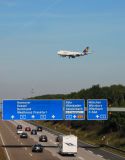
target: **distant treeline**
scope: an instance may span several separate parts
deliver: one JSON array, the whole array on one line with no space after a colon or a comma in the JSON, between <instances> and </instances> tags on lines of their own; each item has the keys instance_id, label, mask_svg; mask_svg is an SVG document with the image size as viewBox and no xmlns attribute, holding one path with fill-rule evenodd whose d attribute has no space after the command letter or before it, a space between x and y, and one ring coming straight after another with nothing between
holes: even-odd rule
<instances>
[{"instance_id":1,"label":"distant treeline","mask_svg":"<svg viewBox=\"0 0 125 160\"><path fill-rule=\"evenodd\" d=\"M34 97L32 98L39 99L86 99L84 100L91 99L108 99L108 102L109 106L115 106L113 107L118 106L116 107L121 106L125 106L125 86L121 85L113 85L109 87L101 87L98 85L93 85L92 87L87 89L83 89L77 92L73 92L69 94L53 94L45 95Z\"/></svg>"},{"instance_id":2,"label":"distant treeline","mask_svg":"<svg viewBox=\"0 0 125 160\"><path fill-rule=\"evenodd\" d=\"M54 95L54 94L49 95L45 95L34 97L31 98L36 99L86 99L84 100L91 99L108 99L109 108L110 107L121 107L119 106L125 107L125 86L121 85L113 85L109 87L108 86L104 87L100 87L99 85L93 85L92 87L87 89L83 89L77 92L73 92L69 94L58 94ZM86 121L88 120L82 121L72 121L71 123L71 127L76 129L77 128L81 128L81 130L84 130L89 129L95 126L96 127L101 126L101 130L97 133L99 134L103 134L111 132L115 132L120 131L121 136L125 136L125 113L117 112L113 112L109 114L109 119L106 121ZM62 122L54 121L51 123L67 123L63 121Z\"/></svg>"}]
</instances>

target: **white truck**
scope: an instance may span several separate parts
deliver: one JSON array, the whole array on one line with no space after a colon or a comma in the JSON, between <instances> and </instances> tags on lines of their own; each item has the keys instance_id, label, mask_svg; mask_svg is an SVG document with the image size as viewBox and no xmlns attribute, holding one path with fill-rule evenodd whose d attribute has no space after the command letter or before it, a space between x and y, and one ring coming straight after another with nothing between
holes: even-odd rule
<instances>
[{"instance_id":1,"label":"white truck","mask_svg":"<svg viewBox=\"0 0 125 160\"><path fill-rule=\"evenodd\" d=\"M74 157L77 153L77 137L73 135L60 135L59 138L59 153L63 155L74 155Z\"/></svg>"}]
</instances>

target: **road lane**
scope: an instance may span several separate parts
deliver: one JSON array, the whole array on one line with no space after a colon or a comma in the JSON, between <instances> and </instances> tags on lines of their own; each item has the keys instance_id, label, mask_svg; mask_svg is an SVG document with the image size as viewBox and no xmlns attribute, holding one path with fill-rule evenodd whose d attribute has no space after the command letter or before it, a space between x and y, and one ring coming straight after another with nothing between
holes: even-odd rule
<instances>
[{"instance_id":1,"label":"road lane","mask_svg":"<svg viewBox=\"0 0 125 160\"><path fill-rule=\"evenodd\" d=\"M58 148L46 148L46 150L50 151L53 155L54 156L55 156L62 160L78 160L82 159L85 160L83 159L88 160L104 160L104 158L89 152L83 148L81 148L79 149L78 147L78 153L76 157L72 156L62 156L58 154ZM38 132L38 135L37 136L31 135L30 135L31 134L27 132L31 138L35 140L34 141L38 142L38 141L39 141L39 137L42 133L43 134L47 135L48 139L48 142L41 142L43 143L39 142L39 143L43 144L44 145L57 145L59 144L55 142L55 140L56 136L53 134L47 131L43 130L42 132ZM11 121L11 123L13 123L16 127L19 124L23 125L24 128L28 126L32 128L30 129L34 129L35 127L35 126L24 121Z\"/></svg>"},{"instance_id":2,"label":"road lane","mask_svg":"<svg viewBox=\"0 0 125 160\"><path fill-rule=\"evenodd\" d=\"M9 160L9 157L8 152L6 148L2 148L1 146L0 151L0 160ZM2 136L0 132L0 145L4 145L5 144Z\"/></svg>"},{"instance_id":3,"label":"road lane","mask_svg":"<svg viewBox=\"0 0 125 160\"><path fill-rule=\"evenodd\" d=\"M92 157L92 160L105 160L103 159L108 160L125 160L125 158L116 154L110 152L102 149L88 148L90 149L78 148L78 154L76 158L79 159L82 157L83 158L86 160L90 160ZM47 139L51 140L53 141L49 141L49 144L53 145L55 142L55 138L57 137L53 134L43 130L42 134L43 133L46 134L49 138ZM23 124L25 126L30 126L31 128L35 128L35 126L24 121L15 121L15 123L19 124ZM53 155L56 156L61 159L62 158L58 155L60 154L57 154L58 150L56 150L56 153L54 149L55 148L46 148L51 152L52 152ZM69 157L69 159L73 159L71 158ZM63 158L64 160L66 159L64 158ZM89 155L88 153L89 151ZM86 146L86 143L85 144Z\"/></svg>"},{"instance_id":4,"label":"road lane","mask_svg":"<svg viewBox=\"0 0 125 160\"><path fill-rule=\"evenodd\" d=\"M6 123L1 121L0 123L1 125L0 124L0 129L1 135L5 145L10 144L15 145L19 145L19 143L16 138L15 138L10 130L9 128L8 130L8 125L6 125ZM17 147L15 152L15 148L6 148L7 151L9 156L8 160L16 160L16 158L19 160L23 160L21 159L27 160L25 159L31 160L29 156L24 152L23 151L22 149L18 148Z\"/></svg>"},{"instance_id":5,"label":"road lane","mask_svg":"<svg viewBox=\"0 0 125 160\"><path fill-rule=\"evenodd\" d=\"M33 153L31 152L31 148L23 147L25 148L6 148L8 152L10 159L7 160L11 160L41 160L58 160L58 158L54 157L50 152L46 151L45 151L42 153ZM5 122L0 120L0 132L6 146L7 145L32 145L34 144L34 140L30 139L32 138L25 139L21 139L16 133L16 127L11 123L7 121Z\"/></svg>"},{"instance_id":6,"label":"road lane","mask_svg":"<svg viewBox=\"0 0 125 160\"><path fill-rule=\"evenodd\" d=\"M125 158L119 156L103 150L99 149L95 149L91 148L87 149L82 148L78 148L78 153L76 157L64 156L59 155L58 152L58 148L47 148L43 151L46 152L44 151L48 151L55 157L57 157L62 160L105 160L103 159L108 160L125 160ZM38 135L31 135L30 132L27 132L30 138L31 140L32 138L32 142L36 143L40 143L44 145L54 145L58 144L55 140L56 136L53 134L47 131L43 130L42 132L38 132ZM13 128L14 132L16 132L16 126L19 124L23 125L23 129L28 126L32 129L37 128L33 125L28 123L29 122L21 121L11 121L9 122L12 126L10 127ZM48 139L48 142L39 142L39 137L42 133L43 136L43 134L47 135ZM27 148L25 148L25 151L29 149ZM26 142L28 142L29 145L31 141L29 143L26 139ZM32 153L30 155L32 158ZM25 140L21 140L24 141L23 144L25 141Z\"/></svg>"}]
</instances>

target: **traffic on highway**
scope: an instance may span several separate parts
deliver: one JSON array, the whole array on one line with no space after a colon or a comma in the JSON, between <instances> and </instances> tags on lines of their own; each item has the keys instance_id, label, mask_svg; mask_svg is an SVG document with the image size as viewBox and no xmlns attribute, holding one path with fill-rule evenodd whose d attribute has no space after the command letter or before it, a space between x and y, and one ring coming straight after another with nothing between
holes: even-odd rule
<instances>
[{"instance_id":1,"label":"traffic on highway","mask_svg":"<svg viewBox=\"0 0 125 160\"><path fill-rule=\"evenodd\" d=\"M115 160L115 159L119 160L123 160L125 158L124 157L113 154L107 151L102 150L98 148L97 150L93 147L84 148L77 146L77 137L72 135L58 135L58 136L45 130L44 130L42 126L35 126L27 122L23 121L1 121L0 131L1 131L0 135L2 140L1 145L4 145L6 149L8 159L11 160L18 160L16 159L22 160L20 159L35 160L47 159L58 160L88 160L109 160L107 159ZM84 146L89 144L84 144Z\"/></svg>"}]
</instances>

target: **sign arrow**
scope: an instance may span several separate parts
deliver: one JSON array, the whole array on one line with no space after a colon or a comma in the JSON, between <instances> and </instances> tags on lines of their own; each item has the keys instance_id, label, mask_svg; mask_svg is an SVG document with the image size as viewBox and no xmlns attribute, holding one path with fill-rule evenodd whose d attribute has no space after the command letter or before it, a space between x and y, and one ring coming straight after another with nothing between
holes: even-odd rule
<instances>
[{"instance_id":1,"label":"sign arrow","mask_svg":"<svg viewBox=\"0 0 125 160\"><path fill-rule=\"evenodd\" d=\"M76 115L74 115L73 117L75 120L76 116Z\"/></svg>"},{"instance_id":2,"label":"sign arrow","mask_svg":"<svg viewBox=\"0 0 125 160\"><path fill-rule=\"evenodd\" d=\"M52 115L53 120L55 117L55 115Z\"/></svg>"},{"instance_id":3,"label":"sign arrow","mask_svg":"<svg viewBox=\"0 0 125 160\"><path fill-rule=\"evenodd\" d=\"M14 119L15 116L13 115L12 114L11 119Z\"/></svg>"},{"instance_id":4,"label":"sign arrow","mask_svg":"<svg viewBox=\"0 0 125 160\"><path fill-rule=\"evenodd\" d=\"M96 115L96 118L99 118L99 115Z\"/></svg>"},{"instance_id":5,"label":"sign arrow","mask_svg":"<svg viewBox=\"0 0 125 160\"><path fill-rule=\"evenodd\" d=\"M30 117L34 119L36 117L33 115Z\"/></svg>"}]
</instances>

